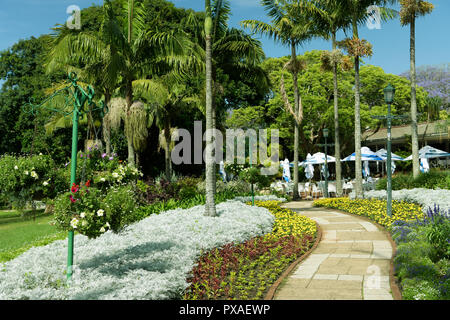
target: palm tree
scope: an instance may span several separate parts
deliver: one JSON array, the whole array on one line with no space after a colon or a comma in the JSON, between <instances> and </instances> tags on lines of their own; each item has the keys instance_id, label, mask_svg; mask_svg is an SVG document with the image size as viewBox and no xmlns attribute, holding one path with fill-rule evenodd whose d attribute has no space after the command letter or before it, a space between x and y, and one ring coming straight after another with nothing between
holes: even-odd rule
<instances>
[{"instance_id":1,"label":"palm tree","mask_svg":"<svg viewBox=\"0 0 450 320\"><path fill-rule=\"evenodd\" d=\"M372 5L384 6L385 4L396 2L393 0L342 0L341 3L343 9L350 15L351 21L353 37L340 42L340 45L346 49L350 55L354 57L355 79L355 85L354 89L355 95L355 183L355 194L357 198L363 198L362 179L361 146L361 130L360 107L360 57L364 57L371 56L373 52L371 44L365 40L359 38L358 25L362 24L368 19L369 15L367 8ZM395 11L383 7L381 19L385 20L393 18L395 15Z\"/></svg>"},{"instance_id":2,"label":"palm tree","mask_svg":"<svg viewBox=\"0 0 450 320\"><path fill-rule=\"evenodd\" d=\"M324 52L321 57L322 61L322 66L325 71L333 71L333 87L334 107L335 147L336 169L336 192L338 197L342 196L343 192L342 179L342 167L340 161L341 157L339 131L339 114L338 99L339 95L338 86L338 67L340 66L343 71L348 71L351 67L350 61L343 56L340 50L337 49L337 43L336 36L338 31L342 29L347 29L351 24L351 20L346 11L344 11L340 1L336 0L317 0L318 13L317 20L319 25L319 29L323 31L325 39L329 39L329 35L331 35L332 48L332 52Z\"/></svg>"},{"instance_id":3,"label":"palm tree","mask_svg":"<svg viewBox=\"0 0 450 320\"><path fill-rule=\"evenodd\" d=\"M416 17L423 16L432 12L434 8L433 4L422 0L400 0L401 7L400 16L400 21L403 26L410 24L410 69L411 91L411 127L412 149L413 171L413 175L415 179L420 174L419 161L419 147L418 140L417 117L416 85L416 76L415 53L415 23Z\"/></svg>"},{"instance_id":4,"label":"palm tree","mask_svg":"<svg viewBox=\"0 0 450 320\"><path fill-rule=\"evenodd\" d=\"M134 99L134 91L138 85L142 89L151 87L151 77L174 70L180 73L184 72L183 68L198 69L198 55L193 49L194 45L182 30L168 31L161 31L149 29L146 25L147 13L144 9L144 4L135 5L133 0L123 1L123 8L127 18L125 27L114 12L110 0L105 0L103 23L99 34L93 34L81 33L64 37L58 41L52 53L52 57L56 57L60 60L68 62L74 60L86 67L91 65L95 66L92 78L106 78L105 91L105 99L109 99L117 86L125 97L126 105L123 115L128 145L128 164L134 166L136 161L136 149L142 149L146 133L138 130L145 130L141 124L145 122L142 104L137 103L133 109ZM141 119L135 118L142 115ZM105 132L109 131L107 126Z\"/></svg>"},{"instance_id":5,"label":"palm tree","mask_svg":"<svg viewBox=\"0 0 450 320\"><path fill-rule=\"evenodd\" d=\"M217 216L215 204L215 168L212 155L212 151L213 137L212 133L213 127L213 99L212 60L212 37L213 23L210 0L205 0L205 10L206 14L205 19L205 56L206 78L206 155L205 160L206 166L205 181L206 191L205 216Z\"/></svg>"},{"instance_id":6,"label":"palm tree","mask_svg":"<svg viewBox=\"0 0 450 320\"><path fill-rule=\"evenodd\" d=\"M284 45L290 46L291 50L291 59L284 67L292 74L294 91L294 108L292 108L285 92L284 83L284 78L282 77L280 85L280 90L282 94L286 109L290 112L294 119L294 187L293 192L295 201L299 199L298 187L299 179L298 167L299 159L299 130L303 117L303 107L298 87L298 73L302 71L305 67L305 62L297 58L296 47L309 40L316 35L317 30L314 29L314 22L312 12L314 12L314 8L308 1L304 0L292 2L285 0L281 0L276 2L269 0L260 0L271 19L271 24L256 20L245 20L241 22L241 26L249 28L255 33L265 35Z\"/></svg>"}]
</instances>

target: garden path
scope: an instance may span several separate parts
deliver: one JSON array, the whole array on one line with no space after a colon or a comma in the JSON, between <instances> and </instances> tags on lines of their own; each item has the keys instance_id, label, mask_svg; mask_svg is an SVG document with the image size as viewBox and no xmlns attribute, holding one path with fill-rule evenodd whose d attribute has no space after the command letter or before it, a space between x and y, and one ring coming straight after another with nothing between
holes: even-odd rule
<instances>
[{"instance_id":1,"label":"garden path","mask_svg":"<svg viewBox=\"0 0 450 320\"><path fill-rule=\"evenodd\" d=\"M312 202L290 202L283 205L316 221L322 229L322 238L315 250L293 270L278 289L273 299L286 300L393 300L390 285L390 263L393 253L393 248L386 234L377 225L359 217L329 209L312 207Z\"/></svg>"}]
</instances>

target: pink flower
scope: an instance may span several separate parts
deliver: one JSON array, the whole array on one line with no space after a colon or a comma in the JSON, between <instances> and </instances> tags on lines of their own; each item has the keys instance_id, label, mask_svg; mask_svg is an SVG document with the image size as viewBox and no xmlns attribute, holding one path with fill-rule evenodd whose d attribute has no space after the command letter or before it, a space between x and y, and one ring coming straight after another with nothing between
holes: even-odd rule
<instances>
[{"instance_id":1,"label":"pink flower","mask_svg":"<svg viewBox=\"0 0 450 320\"><path fill-rule=\"evenodd\" d=\"M77 200L72 197L74 196L70 195L70 199L72 203L75 203Z\"/></svg>"}]
</instances>

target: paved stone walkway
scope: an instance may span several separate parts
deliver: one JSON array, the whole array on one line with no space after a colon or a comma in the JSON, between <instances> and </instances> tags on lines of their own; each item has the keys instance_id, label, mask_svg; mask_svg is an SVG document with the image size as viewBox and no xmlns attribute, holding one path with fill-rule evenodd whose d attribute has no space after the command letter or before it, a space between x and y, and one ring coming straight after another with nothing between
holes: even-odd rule
<instances>
[{"instance_id":1,"label":"paved stone walkway","mask_svg":"<svg viewBox=\"0 0 450 320\"><path fill-rule=\"evenodd\" d=\"M322 238L319 244L309 257L302 261L284 281L277 290L274 299L286 300L393 300L389 283L390 260L394 251L390 242L384 233L374 224L358 217L341 213L330 209L312 207L312 202L289 202L285 206L316 221L322 229Z\"/></svg>"}]
</instances>

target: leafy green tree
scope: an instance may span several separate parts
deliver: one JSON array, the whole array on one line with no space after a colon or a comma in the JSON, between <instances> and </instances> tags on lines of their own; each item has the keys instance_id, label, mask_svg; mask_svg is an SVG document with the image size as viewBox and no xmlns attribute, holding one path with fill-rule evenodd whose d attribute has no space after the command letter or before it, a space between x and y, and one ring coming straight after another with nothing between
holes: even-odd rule
<instances>
[{"instance_id":1,"label":"leafy green tree","mask_svg":"<svg viewBox=\"0 0 450 320\"><path fill-rule=\"evenodd\" d=\"M415 53L415 29L416 18L431 13L434 7L433 4L426 1L418 0L400 0L401 7L400 16L400 21L403 26L410 24L410 68L411 90L411 123L412 151L413 175L415 179L420 174L419 161L419 147L418 140L417 117L416 85L416 76Z\"/></svg>"}]
</instances>

